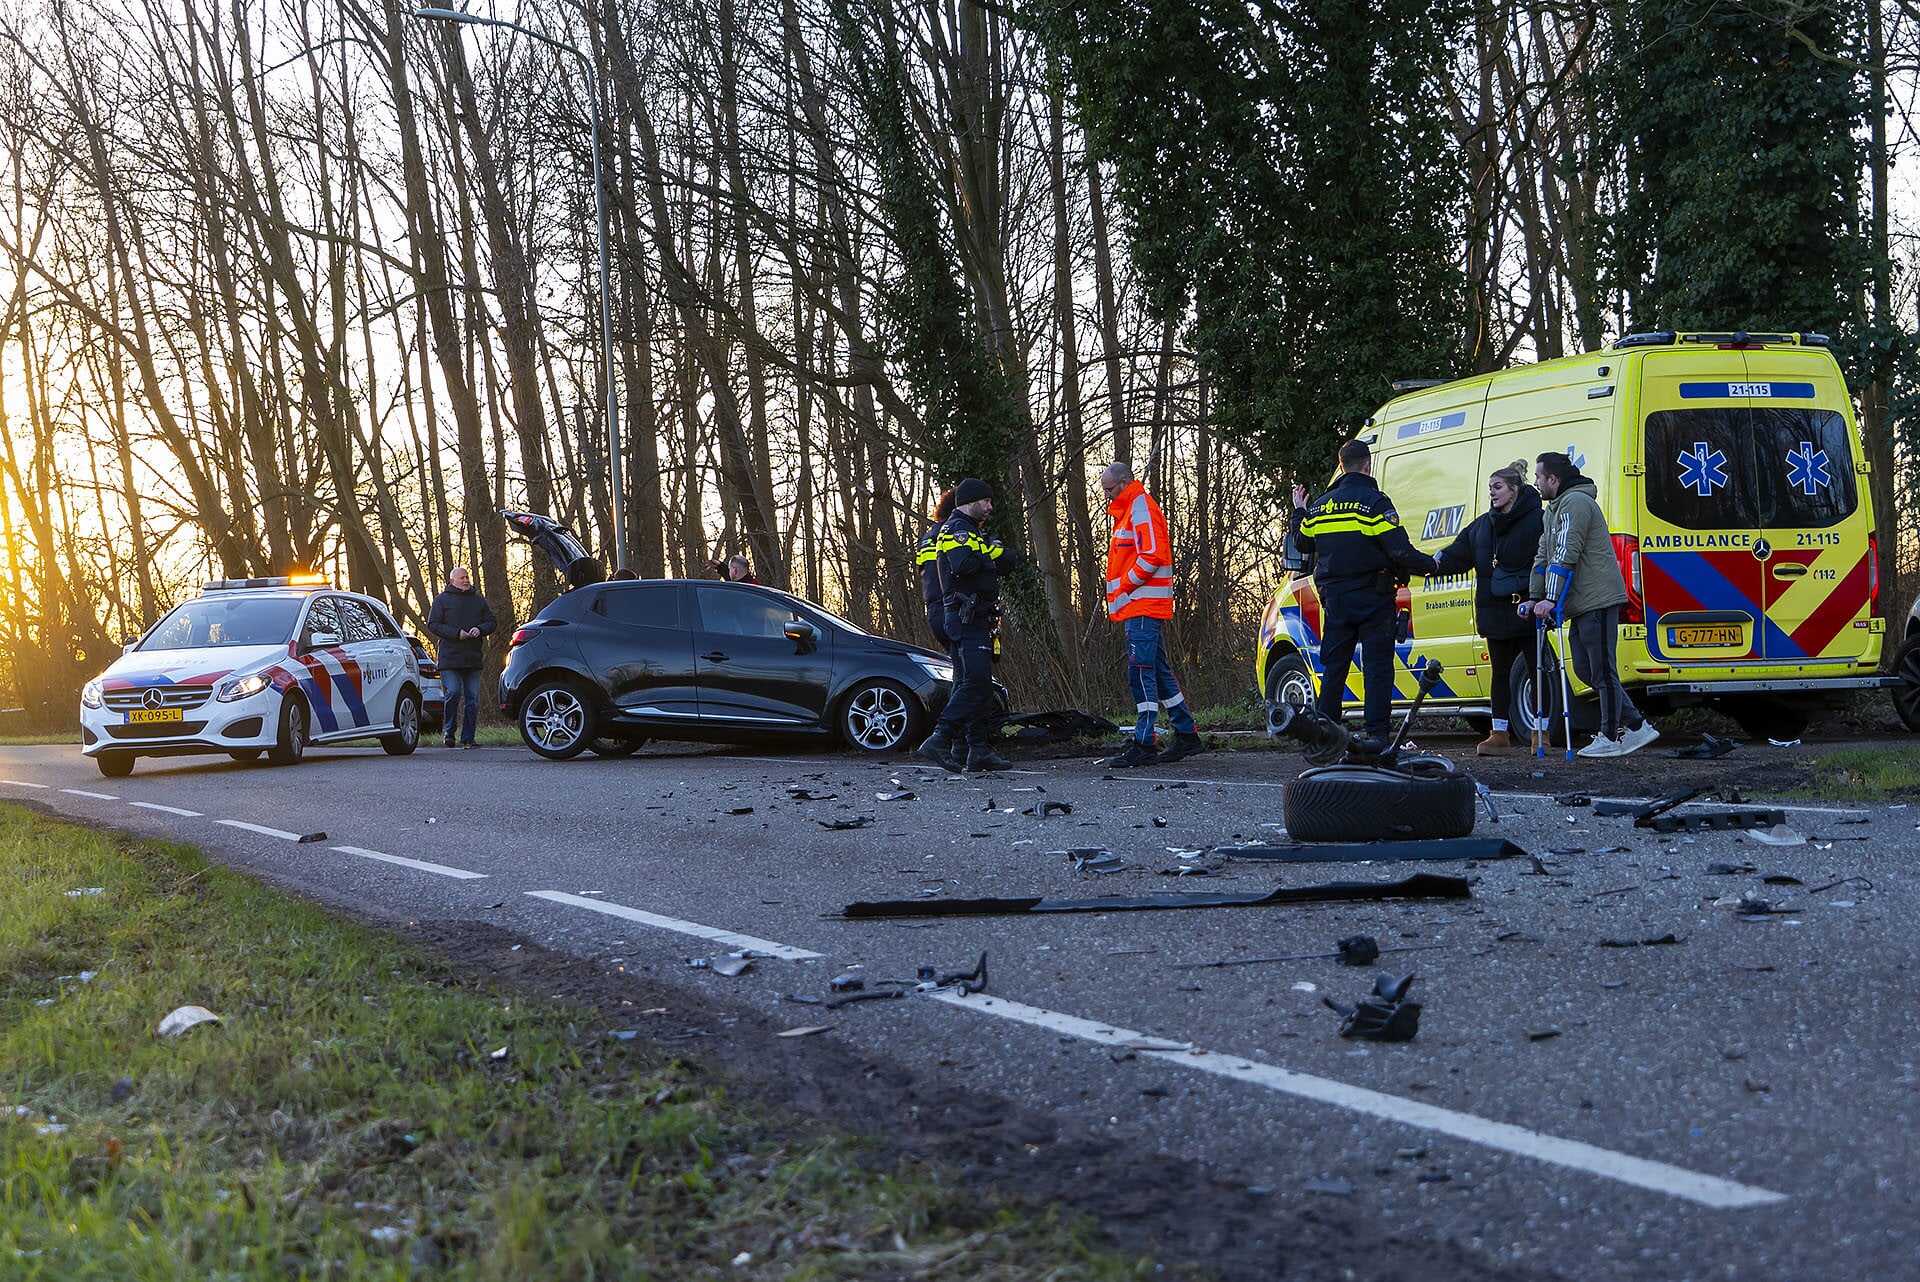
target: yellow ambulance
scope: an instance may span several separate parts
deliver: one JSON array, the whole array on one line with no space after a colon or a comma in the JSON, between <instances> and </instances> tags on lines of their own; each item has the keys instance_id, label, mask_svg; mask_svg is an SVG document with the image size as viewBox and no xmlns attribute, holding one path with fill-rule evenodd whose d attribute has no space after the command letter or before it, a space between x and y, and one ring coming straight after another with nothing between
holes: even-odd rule
<instances>
[{"instance_id":1,"label":"yellow ambulance","mask_svg":"<svg viewBox=\"0 0 1920 1282\"><path fill-rule=\"evenodd\" d=\"M1432 553L1445 546L1486 507L1485 478L1496 468L1549 451L1567 453L1597 487L1628 593L1618 649L1621 678L1637 704L1651 715L1702 702L1722 708L1751 733L1780 738L1797 734L1813 708L1843 692L1891 684L1877 675L1885 623L1878 610L1877 537L1866 459L1841 371L1821 334L1663 333L1630 334L1609 350L1410 389L1378 410L1360 434L1373 448L1375 475L1417 548ZM1475 630L1471 574L1417 579L1401 591L1396 653L1396 703L1412 700L1415 670L1432 658L1444 663L1444 676L1424 708L1474 719L1489 717L1488 652ZM1309 697L1319 686L1320 609L1307 561L1288 549L1288 581L1275 593L1261 622L1255 659L1258 685L1267 700ZM1516 739L1532 728L1533 693L1522 662L1514 675ZM1597 720L1588 691L1575 678L1574 728L1590 731ZM1560 736L1559 682L1551 668L1547 685L1556 743ZM1357 711L1362 680L1356 660L1343 699Z\"/></svg>"}]
</instances>

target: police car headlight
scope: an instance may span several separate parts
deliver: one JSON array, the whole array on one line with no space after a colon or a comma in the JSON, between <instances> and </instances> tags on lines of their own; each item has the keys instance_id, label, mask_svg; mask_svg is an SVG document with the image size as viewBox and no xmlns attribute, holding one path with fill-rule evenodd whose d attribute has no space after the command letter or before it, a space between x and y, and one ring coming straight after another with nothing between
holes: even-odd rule
<instances>
[{"instance_id":1,"label":"police car headlight","mask_svg":"<svg viewBox=\"0 0 1920 1282\"><path fill-rule=\"evenodd\" d=\"M230 702L248 698L265 690L270 683L268 677L262 673L226 683L217 693L216 697L219 701Z\"/></svg>"},{"instance_id":2,"label":"police car headlight","mask_svg":"<svg viewBox=\"0 0 1920 1282\"><path fill-rule=\"evenodd\" d=\"M100 709L103 705L103 696L102 683L100 679L96 678L85 683L80 695L82 706L91 709Z\"/></svg>"},{"instance_id":3,"label":"police car headlight","mask_svg":"<svg viewBox=\"0 0 1920 1282\"><path fill-rule=\"evenodd\" d=\"M911 656L914 662L919 666L932 678L936 680L951 683L954 678L954 666L949 662L915 654Z\"/></svg>"}]
</instances>

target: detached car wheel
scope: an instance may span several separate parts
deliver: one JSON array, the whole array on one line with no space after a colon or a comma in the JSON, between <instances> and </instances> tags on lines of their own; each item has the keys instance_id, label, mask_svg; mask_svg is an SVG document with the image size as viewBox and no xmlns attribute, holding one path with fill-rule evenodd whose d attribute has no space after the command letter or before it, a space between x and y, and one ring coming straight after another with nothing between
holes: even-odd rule
<instances>
[{"instance_id":1,"label":"detached car wheel","mask_svg":"<svg viewBox=\"0 0 1920 1282\"><path fill-rule=\"evenodd\" d=\"M601 736L593 739L589 744L590 750L598 756L610 758L619 758L631 756L639 750L647 741L646 737L628 738Z\"/></svg>"},{"instance_id":2,"label":"detached car wheel","mask_svg":"<svg viewBox=\"0 0 1920 1282\"><path fill-rule=\"evenodd\" d=\"M838 720L839 735L849 746L861 751L878 754L896 751L911 743L917 743L923 715L917 698L903 687L889 681L869 680L856 685L844 700Z\"/></svg>"},{"instance_id":3,"label":"detached car wheel","mask_svg":"<svg viewBox=\"0 0 1920 1282\"><path fill-rule=\"evenodd\" d=\"M419 696L410 687L402 691L396 703L395 718L396 731L380 738L382 749L389 755L402 756L412 754L418 745L421 729Z\"/></svg>"},{"instance_id":4,"label":"detached car wheel","mask_svg":"<svg viewBox=\"0 0 1920 1282\"><path fill-rule=\"evenodd\" d=\"M543 683L531 690L521 703L518 719L519 730L526 745L538 755L551 760L570 760L586 750L593 739L594 713L582 692L568 681L556 680Z\"/></svg>"},{"instance_id":5,"label":"detached car wheel","mask_svg":"<svg viewBox=\"0 0 1920 1282\"><path fill-rule=\"evenodd\" d=\"M1903 641L1896 652L1891 672L1900 682L1890 690L1894 710L1908 730L1920 733L1920 635Z\"/></svg>"},{"instance_id":6,"label":"detached car wheel","mask_svg":"<svg viewBox=\"0 0 1920 1282\"><path fill-rule=\"evenodd\" d=\"M121 751L111 751L98 754L95 759L100 773L107 778L123 778L131 774L135 760L133 754Z\"/></svg>"},{"instance_id":7,"label":"detached car wheel","mask_svg":"<svg viewBox=\"0 0 1920 1282\"><path fill-rule=\"evenodd\" d=\"M1339 765L1311 769L1284 786L1283 807L1287 832L1294 840L1337 842L1401 839L1440 839L1469 836L1474 829L1477 792L1471 777L1434 758L1408 763L1413 769Z\"/></svg>"},{"instance_id":8,"label":"detached car wheel","mask_svg":"<svg viewBox=\"0 0 1920 1282\"><path fill-rule=\"evenodd\" d=\"M295 765L303 758L309 733L307 707L299 697L288 696L282 702L276 742L267 754L269 762L277 766Z\"/></svg>"}]
</instances>

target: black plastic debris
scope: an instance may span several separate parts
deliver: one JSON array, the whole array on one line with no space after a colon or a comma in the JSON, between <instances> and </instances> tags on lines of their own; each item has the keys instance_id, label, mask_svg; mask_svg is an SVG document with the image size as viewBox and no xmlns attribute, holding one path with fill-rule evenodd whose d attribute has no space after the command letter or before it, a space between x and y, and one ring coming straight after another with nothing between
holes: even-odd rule
<instances>
[{"instance_id":1,"label":"black plastic debris","mask_svg":"<svg viewBox=\"0 0 1920 1282\"><path fill-rule=\"evenodd\" d=\"M1625 801L1600 801L1593 806L1597 816L1630 816L1638 820L1651 818L1674 808L1707 792L1707 788L1695 787L1662 799L1644 803Z\"/></svg>"},{"instance_id":2,"label":"black plastic debris","mask_svg":"<svg viewBox=\"0 0 1920 1282\"><path fill-rule=\"evenodd\" d=\"M1000 728L1013 730L1012 737L1022 743L1038 745L1063 742L1083 738L1099 738L1119 734L1119 727L1104 718L1075 709L1039 711L1008 717L1000 721Z\"/></svg>"},{"instance_id":3,"label":"black plastic debris","mask_svg":"<svg viewBox=\"0 0 1920 1282\"><path fill-rule=\"evenodd\" d=\"M1335 960L1344 965L1366 966L1367 962L1346 960L1346 951L1342 951L1276 956L1262 956L1243 958L1233 958L1204 962L1174 964L1173 969L1214 969L1259 964L1323 960ZM1441 944L1383 947L1375 946L1374 957L1388 953L1437 950L1445 946ZM1369 937L1355 936L1350 939L1372 942ZM1349 940L1341 940L1337 947L1347 944Z\"/></svg>"},{"instance_id":4,"label":"black plastic debris","mask_svg":"<svg viewBox=\"0 0 1920 1282\"><path fill-rule=\"evenodd\" d=\"M873 919L1132 911L1168 909L1271 906L1308 903L1367 902L1394 899L1471 899L1471 887L1466 877L1419 873L1395 882L1339 882L1307 887L1279 887L1263 893L1168 893L1076 899L1036 897L929 899L852 902L841 914L848 919Z\"/></svg>"},{"instance_id":5,"label":"black plastic debris","mask_svg":"<svg viewBox=\"0 0 1920 1282\"><path fill-rule=\"evenodd\" d=\"M988 954L983 951L972 971L937 974L933 968L924 967L919 970L920 979L941 988L958 987L965 993L976 993L984 990L988 981Z\"/></svg>"},{"instance_id":6,"label":"black plastic debris","mask_svg":"<svg viewBox=\"0 0 1920 1282\"><path fill-rule=\"evenodd\" d=\"M1587 853L1584 847L1571 846L1567 847L1550 848L1548 853L1555 856L1570 856Z\"/></svg>"},{"instance_id":7,"label":"black plastic debris","mask_svg":"<svg viewBox=\"0 0 1920 1282\"><path fill-rule=\"evenodd\" d=\"M1152 826L1159 829L1165 829L1168 825L1168 821L1163 817L1155 815L1152 819Z\"/></svg>"},{"instance_id":8,"label":"black plastic debris","mask_svg":"<svg viewBox=\"0 0 1920 1282\"><path fill-rule=\"evenodd\" d=\"M726 813L736 816L750 815L754 813L754 807L747 806L729 809Z\"/></svg>"},{"instance_id":9,"label":"black plastic debris","mask_svg":"<svg viewBox=\"0 0 1920 1282\"><path fill-rule=\"evenodd\" d=\"M1638 939L1603 939L1598 942L1600 947L1619 948L1662 946L1684 944L1684 937L1678 937L1671 932L1661 936Z\"/></svg>"},{"instance_id":10,"label":"black plastic debris","mask_svg":"<svg viewBox=\"0 0 1920 1282\"><path fill-rule=\"evenodd\" d=\"M1085 871L1097 873L1113 873L1122 871L1128 866L1121 857L1109 851L1105 851L1082 857L1074 857L1073 864L1076 871Z\"/></svg>"},{"instance_id":11,"label":"black plastic debris","mask_svg":"<svg viewBox=\"0 0 1920 1282\"><path fill-rule=\"evenodd\" d=\"M1707 864L1706 873L1710 875L1746 875L1754 873L1756 869L1754 865L1724 862L1715 862Z\"/></svg>"},{"instance_id":12,"label":"black plastic debris","mask_svg":"<svg viewBox=\"0 0 1920 1282\"><path fill-rule=\"evenodd\" d=\"M844 831L865 828L873 825L875 821L872 816L862 815L844 819L826 819L816 820L822 827L832 831Z\"/></svg>"},{"instance_id":13,"label":"black plastic debris","mask_svg":"<svg viewBox=\"0 0 1920 1282\"><path fill-rule=\"evenodd\" d=\"M1054 814L1069 815L1073 814L1073 807L1071 803L1059 801L1044 800L1022 810L1023 814L1040 819L1045 819Z\"/></svg>"},{"instance_id":14,"label":"black plastic debris","mask_svg":"<svg viewBox=\"0 0 1920 1282\"><path fill-rule=\"evenodd\" d=\"M789 798L798 802L836 800L838 794L820 793L807 788L796 786L789 786L786 791Z\"/></svg>"},{"instance_id":15,"label":"black plastic debris","mask_svg":"<svg viewBox=\"0 0 1920 1282\"><path fill-rule=\"evenodd\" d=\"M1361 967L1370 965L1381 956L1381 948L1373 937L1361 934L1356 934L1336 941L1339 963L1344 966Z\"/></svg>"},{"instance_id":16,"label":"black plastic debris","mask_svg":"<svg viewBox=\"0 0 1920 1282\"><path fill-rule=\"evenodd\" d=\"M1762 877L1763 884L1773 886L1803 886L1804 882L1799 878L1786 874L1773 874Z\"/></svg>"},{"instance_id":17,"label":"black plastic debris","mask_svg":"<svg viewBox=\"0 0 1920 1282\"><path fill-rule=\"evenodd\" d=\"M829 981L829 988L838 993L860 991L865 988L865 977L857 972L846 972L833 976Z\"/></svg>"},{"instance_id":18,"label":"black plastic debris","mask_svg":"<svg viewBox=\"0 0 1920 1282\"><path fill-rule=\"evenodd\" d=\"M323 831L318 831L299 836L296 844L314 844L328 840L328 834Z\"/></svg>"},{"instance_id":19,"label":"black plastic debris","mask_svg":"<svg viewBox=\"0 0 1920 1282\"><path fill-rule=\"evenodd\" d=\"M1739 746L1736 741L1715 736L1709 733L1702 733L1700 743L1668 752L1668 756L1673 758L1698 760L1713 759L1731 753Z\"/></svg>"},{"instance_id":20,"label":"black plastic debris","mask_svg":"<svg viewBox=\"0 0 1920 1282\"><path fill-rule=\"evenodd\" d=\"M1304 863L1327 862L1388 862L1422 860L1492 860L1523 856L1528 853L1513 842L1496 838L1465 838L1428 840L1394 840L1347 844L1247 844L1213 847L1211 853L1231 859Z\"/></svg>"},{"instance_id":21,"label":"black plastic debris","mask_svg":"<svg viewBox=\"0 0 1920 1282\"><path fill-rule=\"evenodd\" d=\"M1645 827L1661 833L1716 831L1743 831L1757 828L1768 829L1785 824L1784 811L1777 809L1731 808L1682 814L1662 814L1647 820L1636 820L1636 827Z\"/></svg>"},{"instance_id":22,"label":"black plastic debris","mask_svg":"<svg viewBox=\"0 0 1920 1282\"><path fill-rule=\"evenodd\" d=\"M1587 807L1593 804L1591 796L1585 792L1572 792L1557 794L1554 799L1557 804L1564 807Z\"/></svg>"},{"instance_id":23,"label":"black plastic debris","mask_svg":"<svg viewBox=\"0 0 1920 1282\"><path fill-rule=\"evenodd\" d=\"M1556 1027L1548 1027L1543 1029L1528 1030L1526 1036L1530 1042L1539 1042L1563 1036L1563 1030Z\"/></svg>"},{"instance_id":24,"label":"black plastic debris","mask_svg":"<svg viewBox=\"0 0 1920 1282\"><path fill-rule=\"evenodd\" d=\"M1322 999L1326 1005L1344 1017L1339 1031L1341 1037L1384 1042L1412 1041L1417 1033L1422 1006L1419 1002L1408 1000L1407 995L1416 978L1413 973L1402 977L1382 975L1376 979L1372 995L1350 1008L1336 1002L1330 997Z\"/></svg>"},{"instance_id":25,"label":"black plastic debris","mask_svg":"<svg viewBox=\"0 0 1920 1282\"><path fill-rule=\"evenodd\" d=\"M908 990L897 988L881 990L862 990L849 992L821 1003L827 1009L837 1009L860 1002L903 999Z\"/></svg>"}]
</instances>

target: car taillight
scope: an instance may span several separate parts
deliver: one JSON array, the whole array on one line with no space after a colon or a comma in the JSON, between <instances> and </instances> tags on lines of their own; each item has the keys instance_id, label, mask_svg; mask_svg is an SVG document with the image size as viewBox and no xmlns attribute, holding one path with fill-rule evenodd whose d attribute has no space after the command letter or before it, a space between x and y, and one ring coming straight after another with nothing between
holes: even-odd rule
<instances>
[{"instance_id":1,"label":"car taillight","mask_svg":"<svg viewBox=\"0 0 1920 1282\"><path fill-rule=\"evenodd\" d=\"M534 638L540 631L539 627L530 626L517 629L513 634L510 640L510 648L518 646Z\"/></svg>"},{"instance_id":2,"label":"car taillight","mask_svg":"<svg viewBox=\"0 0 1920 1282\"><path fill-rule=\"evenodd\" d=\"M1628 594L1628 600L1621 612L1621 623L1642 624L1645 620L1641 559L1637 536L1614 534L1612 539L1616 556Z\"/></svg>"},{"instance_id":3,"label":"car taillight","mask_svg":"<svg viewBox=\"0 0 1920 1282\"><path fill-rule=\"evenodd\" d=\"M1869 614L1876 617L1879 613L1878 599L1879 591L1879 572L1877 550L1877 534L1870 533L1868 559Z\"/></svg>"}]
</instances>

